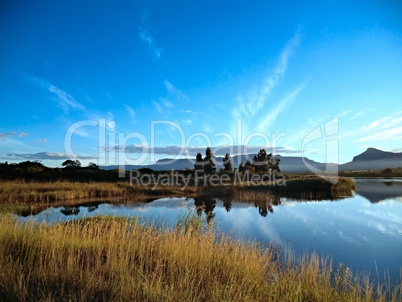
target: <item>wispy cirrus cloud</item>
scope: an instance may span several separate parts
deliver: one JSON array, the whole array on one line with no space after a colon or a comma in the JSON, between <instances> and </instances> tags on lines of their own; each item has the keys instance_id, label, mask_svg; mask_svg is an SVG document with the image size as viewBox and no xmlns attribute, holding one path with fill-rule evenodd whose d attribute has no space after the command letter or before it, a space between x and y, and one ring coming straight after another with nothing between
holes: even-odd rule
<instances>
[{"instance_id":1,"label":"wispy cirrus cloud","mask_svg":"<svg viewBox=\"0 0 402 302\"><path fill-rule=\"evenodd\" d=\"M45 89L52 94L52 99L62 108L65 113L69 113L70 110L86 111L86 107L76 100L72 95L49 82L47 80L31 76L27 76L28 80L35 83L41 87Z\"/></svg>"},{"instance_id":2,"label":"wispy cirrus cloud","mask_svg":"<svg viewBox=\"0 0 402 302\"><path fill-rule=\"evenodd\" d=\"M398 140L402 140L402 110L391 114L382 118L375 120L368 125L364 125L357 131L353 134L360 137L355 140L357 142L361 142L365 143Z\"/></svg>"},{"instance_id":3,"label":"wispy cirrus cloud","mask_svg":"<svg viewBox=\"0 0 402 302\"><path fill-rule=\"evenodd\" d=\"M397 140L401 140L402 138L402 126L398 126L400 127L396 127L384 130L379 131L365 136L358 139L358 142L377 142L384 141Z\"/></svg>"},{"instance_id":4,"label":"wispy cirrus cloud","mask_svg":"<svg viewBox=\"0 0 402 302\"><path fill-rule=\"evenodd\" d=\"M301 36L300 29L298 29L295 35L290 39L285 47L282 51L280 55L276 65L272 73L264 82L261 88L253 95L245 99L244 97L240 96L237 99L237 105L232 112L235 117L252 117L256 115L264 106L269 97L273 90L278 84L281 78L285 75L288 65L289 58L290 58L300 43Z\"/></svg>"},{"instance_id":5,"label":"wispy cirrus cloud","mask_svg":"<svg viewBox=\"0 0 402 302\"><path fill-rule=\"evenodd\" d=\"M35 140L35 142L40 143L44 143L44 144L48 142L48 139L46 138L42 139Z\"/></svg>"},{"instance_id":6,"label":"wispy cirrus cloud","mask_svg":"<svg viewBox=\"0 0 402 302\"><path fill-rule=\"evenodd\" d=\"M164 83L166 88L168 92L176 98L180 100L189 100L188 96L180 90L178 89L174 86L167 80L165 80Z\"/></svg>"},{"instance_id":7,"label":"wispy cirrus cloud","mask_svg":"<svg viewBox=\"0 0 402 302\"><path fill-rule=\"evenodd\" d=\"M362 116L364 112L365 111L360 111L356 113L350 120L354 120Z\"/></svg>"},{"instance_id":8,"label":"wispy cirrus cloud","mask_svg":"<svg viewBox=\"0 0 402 302\"><path fill-rule=\"evenodd\" d=\"M283 98L262 120L260 124L258 126L258 131L262 132L268 128L272 126L272 125L275 121L278 115L287 107L292 104L292 103L298 95L302 89L304 85L305 84L302 84L293 91Z\"/></svg>"},{"instance_id":9,"label":"wispy cirrus cloud","mask_svg":"<svg viewBox=\"0 0 402 302\"><path fill-rule=\"evenodd\" d=\"M68 113L71 109L74 110L85 111L85 107L80 103L77 101L68 93L51 84L49 84L47 88L49 92L53 93L54 95L53 99L57 102L64 112Z\"/></svg>"},{"instance_id":10,"label":"wispy cirrus cloud","mask_svg":"<svg viewBox=\"0 0 402 302\"><path fill-rule=\"evenodd\" d=\"M189 98L181 91L174 86L167 80L165 80L164 83L168 94L166 97L162 97L157 100L152 101L153 106L159 114L163 114L168 113L170 109L175 107L171 100L171 99L178 100L188 100Z\"/></svg>"},{"instance_id":11,"label":"wispy cirrus cloud","mask_svg":"<svg viewBox=\"0 0 402 302\"><path fill-rule=\"evenodd\" d=\"M300 84L296 89L287 93L284 97L277 102L270 100L269 109L266 105L272 93L279 84L281 79L285 77L290 58L299 46L301 38L301 30L299 28L283 49L278 57L277 62L270 75L265 80L257 91L251 95L245 97L241 95L236 98L234 106L232 110L232 115L237 121L240 117L242 121L242 132L257 131L263 132L275 123L276 119L283 110L293 103L296 98L305 85L305 83ZM238 125L232 127L232 134L237 131Z\"/></svg>"},{"instance_id":12,"label":"wispy cirrus cloud","mask_svg":"<svg viewBox=\"0 0 402 302\"><path fill-rule=\"evenodd\" d=\"M161 100L164 106L169 108L173 108L174 107L172 103L169 99L163 98Z\"/></svg>"},{"instance_id":13,"label":"wispy cirrus cloud","mask_svg":"<svg viewBox=\"0 0 402 302\"><path fill-rule=\"evenodd\" d=\"M0 139L5 140L6 140L11 137L16 135L21 138L29 135L27 134L29 133L23 132L7 132L3 133L0 133Z\"/></svg>"},{"instance_id":14,"label":"wispy cirrus cloud","mask_svg":"<svg viewBox=\"0 0 402 302\"><path fill-rule=\"evenodd\" d=\"M162 49L156 46L154 39L150 33L146 30L142 28L140 28L139 31L139 35L141 40L151 49L155 56L159 59L161 58Z\"/></svg>"},{"instance_id":15,"label":"wispy cirrus cloud","mask_svg":"<svg viewBox=\"0 0 402 302\"><path fill-rule=\"evenodd\" d=\"M192 125L193 123L191 119L181 119L181 123L179 124L184 125Z\"/></svg>"},{"instance_id":16,"label":"wispy cirrus cloud","mask_svg":"<svg viewBox=\"0 0 402 302\"><path fill-rule=\"evenodd\" d=\"M153 106L159 114L163 114L164 112L162 108L161 104L155 101L152 102Z\"/></svg>"},{"instance_id":17,"label":"wispy cirrus cloud","mask_svg":"<svg viewBox=\"0 0 402 302\"><path fill-rule=\"evenodd\" d=\"M124 106L126 109L128 113L130 118L130 122L133 124L137 123L136 122L136 115L135 111L131 106L124 104Z\"/></svg>"}]
</instances>

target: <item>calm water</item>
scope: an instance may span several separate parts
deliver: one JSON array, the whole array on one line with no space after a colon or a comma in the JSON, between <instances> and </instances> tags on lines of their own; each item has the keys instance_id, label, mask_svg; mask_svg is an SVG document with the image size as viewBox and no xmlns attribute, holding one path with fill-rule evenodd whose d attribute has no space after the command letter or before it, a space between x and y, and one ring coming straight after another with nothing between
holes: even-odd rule
<instances>
[{"instance_id":1,"label":"calm water","mask_svg":"<svg viewBox=\"0 0 402 302\"><path fill-rule=\"evenodd\" d=\"M50 223L100 215L111 215L129 217L135 216L146 221L162 221L168 225L174 226L179 216L184 214L187 208L198 209L200 214L214 222L215 227L226 233L230 232L233 237L247 241L256 240L268 244L271 240L297 255L315 250L321 255L332 256L334 264L342 262L356 272L369 271L372 277L377 277L377 269L381 279L386 269L393 282L399 281L402 264L402 179L356 179L357 188L355 197L334 201L307 202L278 198L272 203L242 203L234 201L209 198L208 199L164 198L146 204L134 205L113 205L106 203L70 208L49 208L34 216L18 217L21 221L31 220Z\"/></svg>"}]
</instances>

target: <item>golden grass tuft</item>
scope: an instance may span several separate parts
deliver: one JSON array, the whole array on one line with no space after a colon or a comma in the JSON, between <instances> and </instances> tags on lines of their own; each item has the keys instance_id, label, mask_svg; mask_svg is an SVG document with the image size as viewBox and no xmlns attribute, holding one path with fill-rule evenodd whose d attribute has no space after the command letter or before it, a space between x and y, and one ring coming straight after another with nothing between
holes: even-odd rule
<instances>
[{"instance_id":1,"label":"golden grass tuft","mask_svg":"<svg viewBox=\"0 0 402 302\"><path fill-rule=\"evenodd\" d=\"M2 215L0 223L0 300L5 301L151 301L400 301L401 285L391 292L368 283L359 283L358 279L350 280L349 274L332 272L329 263L314 254L310 257L303 257L299 265L294 265L291 259L284 262L278 260L276 248L271 247L264 249L255 244L242 244L226 236L216 235L213 231L201 228L199 222L189 219L182 219L177 228L165 230L150 226L139 225L136 220L104 218L95 218L50 226L19 223L10 217Z\"/></svg>"}]
</instances>

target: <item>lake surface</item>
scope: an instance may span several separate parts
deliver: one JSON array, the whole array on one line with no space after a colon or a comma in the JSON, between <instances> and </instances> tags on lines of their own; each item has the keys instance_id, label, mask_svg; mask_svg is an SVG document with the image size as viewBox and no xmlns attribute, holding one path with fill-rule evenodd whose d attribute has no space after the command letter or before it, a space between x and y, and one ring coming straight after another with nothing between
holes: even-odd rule
<instances>
[{"instance_id":1,"label":"lake surface","mask_svg":"<svg viewBox=\"0 0 402 302\"><path fill-rule=\"evenodd\" d=\"M163 198L145 204L131 205L114 205L107 203L94 204L72 208L65 207L49 208L34 216L18 217L21 221L33 220L40 222L52 223L100 215L112 215L124 217L139 217L140 221L163 223L172 227L176 224L179 216L184 214L189 209L198 209L199 214L211 221L218 230L228 233L235 238L246 241L256 240L266 245L271 241L298 256L306 252L316 251L320 255L332 256L334 267L341 262L355 272L370 272L372 279L378 277L382 279L386 270L393 283L399 281L402 264L402 179L356 179L357 188L355 197L332 201L328 200L309 202L278 197L271 203L249 203L211 198Z\"/></svg>"}]
</instances>

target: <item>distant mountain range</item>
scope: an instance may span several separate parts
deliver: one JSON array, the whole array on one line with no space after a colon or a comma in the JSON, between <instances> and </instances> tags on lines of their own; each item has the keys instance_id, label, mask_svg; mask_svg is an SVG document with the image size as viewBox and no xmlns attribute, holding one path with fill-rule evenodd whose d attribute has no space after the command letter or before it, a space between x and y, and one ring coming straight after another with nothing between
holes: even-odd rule
<instances>
[{"instance_id":1,"label":"distant mountain range","mask_svg":"<svg viewBox=\"0 0 402 302\"><path fill-rule=\"evenodd\" d=\"M368 148L366 151L354 157L352 161L344 164L339 165L334 163L322 163L314 161L305 157L296 157L276 155L280 160L280 167L282 172L310 172L309 166L322 171L328 170L331 165L335 169L337 165L339 171L379 169L402 167L402 153L396 153L384 151L373 148ZM168 158L159 160L155 163L150 165L126 165L125 168L127 170L145 168L156 170L183 170L187 168L192 169L194 168L194 159L181 159L173 160ZM241 162L245 163L249 157L251 161L255 154L251 154L247 155L237 155L232 157L232 167L238 167ZM218 156L215 160L217 168L223 168L223 158ZM113 166L101 166L102 169L116 169L119 167L115 165Z\"/></svg>"}]
</instances>

